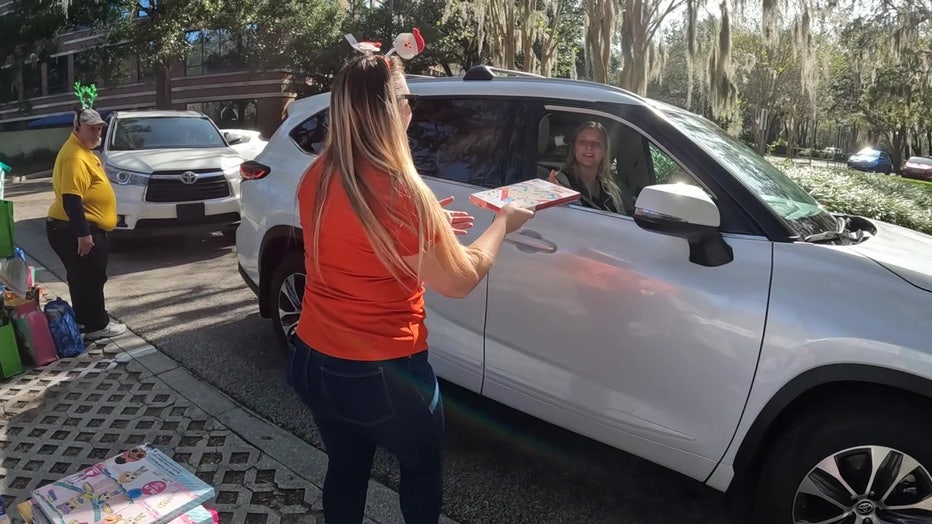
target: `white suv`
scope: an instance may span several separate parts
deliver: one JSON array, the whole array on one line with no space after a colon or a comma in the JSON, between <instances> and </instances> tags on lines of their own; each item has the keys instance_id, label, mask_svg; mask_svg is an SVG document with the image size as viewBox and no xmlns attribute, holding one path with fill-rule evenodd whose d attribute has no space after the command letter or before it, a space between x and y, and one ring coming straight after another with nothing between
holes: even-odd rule
<instances>
[{"instance_id":1,"label":"white suv","mask_svg":"<svg viewBox=\"0 0 932 524\"><path fill-rule=\"evenodd\" d=\"M157 111L119 111L111 114L108 128L98 153L116 193L118 220L116 233L146 234L151 233L184 233L198 231L221 231L231 236L240 221L239 188L239 168L244 159L232 146L209 118L200 113L192 111L161 110Z\"/></svg>"},{"instance_id":2,"label":"white suv","mask_svg":"<svg viewBox=\"0 0 932 524\"><path fill-rule=\"evenodd\" d=\"M754 500L752 523L831 523L932 522L932 295L932 237L863 217L830 215L779 170L707 120L680 109L601 84L507 74L480 66L457 78L409 79L411 91L419 96L409 134L416 165L438 197L455 196L453 208L472 212L478 220L466 243L486 228L493 215L467 203L472 192L546 174L565 159L571 132L584 120L600 121L609 131L614 170L627 208L623 215L570 205L543 210L521 230L510 235L486 281L464 300L448 299L429 291L427 297L432 363L443 378L512 407L665 466L712 486ZM281 341L297 321L304 285L303 248L295 197L297 183L325 143L329 97L325 94L293 102L287 118L255 161L242 164L243 222L236 236L240 273L258 295L261 315L271 318Z\"/></svg>"}]
</instances>

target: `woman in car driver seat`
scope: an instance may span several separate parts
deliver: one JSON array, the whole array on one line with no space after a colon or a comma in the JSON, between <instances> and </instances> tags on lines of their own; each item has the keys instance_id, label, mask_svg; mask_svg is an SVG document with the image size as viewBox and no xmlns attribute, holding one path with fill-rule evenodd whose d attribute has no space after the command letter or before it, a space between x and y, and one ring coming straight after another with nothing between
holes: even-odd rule
<instances>
[{"instance_id":1,"label":"woman in car driver seat","mask_svg":"<svg viewBox=\"0 0 932 524\"><path fill-rule=\"evenodd\" d=\"M610 156L609 151L608 133L603 125L594 121L586 121L574 131L574 137L565 162L559 171L551 171L547 181L576 190L582 195L580 201L588 207L618 213L625 213L620 190L613 177L609 165Z\"/></svg>"}]
</instances>

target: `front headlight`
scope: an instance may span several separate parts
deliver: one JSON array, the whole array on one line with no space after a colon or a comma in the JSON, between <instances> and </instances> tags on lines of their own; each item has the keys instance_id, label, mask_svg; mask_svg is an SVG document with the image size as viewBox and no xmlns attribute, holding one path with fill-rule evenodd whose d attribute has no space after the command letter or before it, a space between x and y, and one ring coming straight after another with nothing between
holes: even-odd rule
<instances>
[{"instance_id":1,"label":"front headlight","mask_svg":"<svg viewBox=\"0 0 932 524\"><path fill-rule=\"evenodd\" d=\"M108 178L112 183L120 185L130 185L144 187L148 184L149 176L147 175L117 168L108 165L105 169Z\"/></svg>"}]
</instances>

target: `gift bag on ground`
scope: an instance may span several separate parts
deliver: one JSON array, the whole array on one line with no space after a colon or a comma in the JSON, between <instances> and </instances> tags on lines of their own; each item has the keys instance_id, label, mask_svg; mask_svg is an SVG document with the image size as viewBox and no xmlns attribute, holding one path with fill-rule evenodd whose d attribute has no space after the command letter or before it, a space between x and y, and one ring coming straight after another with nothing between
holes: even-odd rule
<instances>
[{"instance_id":1,"label":"gift bag on ground","mask_svg":"<svg viewBox=\"0 0 932 524\"><path fill-rule=\"evenodd\" d=\"M45 305L44 311L55 346L59 357L64 358L76 356L82 353L86 349L77 323L75 314L71 306L58 296L56 299Z\"/></svg>"},{"instance_id":2,"label":"gift bag on ground","mask_svg":"<svg viewBox=\"0 0 932 524\"><path fill-rule=\"evenodd\" d=\"M23 369L12 322L9 314L5 311L0 311L0 378L8 378L23 372Z\"/></svg>"},{"instance_id":3,"label":"gift bag on ground","mask_svg":"<svg viewBox=\"0 0 932 524\"><path fill-rule=\"evenodd\" d=\"M45 315L39 308L36 302L29 302L19 306L14 310L13 323L20 346L20 350L37 367L46 365L58 359L56 348L50 331L48 322Z\"/></svg>"},{"instance_id":4,"label":"gift bag on ground","mask_svg":"<svg viewBox=\"0 0 932 524\"><path fill-rule=\"evenodd\" d=\"M0 258L7 258L14 255L14 231L13 202L6 200L0 200Z\"/></svg>"}]
</instances>

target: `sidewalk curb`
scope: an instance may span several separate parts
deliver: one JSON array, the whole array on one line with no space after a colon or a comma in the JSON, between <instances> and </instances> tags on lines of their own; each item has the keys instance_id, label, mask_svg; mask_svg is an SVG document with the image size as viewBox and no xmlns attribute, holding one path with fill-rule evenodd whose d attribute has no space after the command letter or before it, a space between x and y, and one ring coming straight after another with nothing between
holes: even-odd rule
<instances>
[{"instance_id":1,"label":"sidewalk curb","mask_svg":"<svg viewBox=\"0 0 932 524\"><path fill-rule=\"evenodd\" d=\"M259 415L185 369L179 363L139 336L128 325L126 334L109 340L123 351L116 359L127 363L127 367L134 371L140 371L162 382L177 394L202 410L256 449L317 488L322 489L328 459L326 453L294 435L267 421ZM370 478L366 511L367 522L382 524L404 522L398 503L398 492ZM46 288L51 295L68 296L66 284L37 260L26 253L27 263L36 267L36 281ZM453 520L441 515L442 524L458 524Z\"/></svg>"},{"instance_id":2,"label":"sidewalk curb","mask_svg":"<svg viewBox=\"0 0 932 524\"><path fill-rule=\"evenodd\" d=\"M24 181L29 180L41 178L45 178L51 176L53 170L46 170L20 175L15 175L11 174L7 177L7 181L11 183L26 182Z\"/></svg>"}]
</instances>

